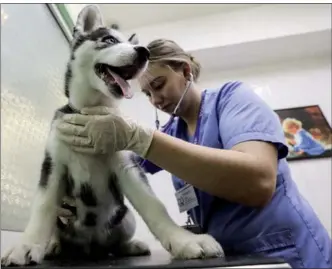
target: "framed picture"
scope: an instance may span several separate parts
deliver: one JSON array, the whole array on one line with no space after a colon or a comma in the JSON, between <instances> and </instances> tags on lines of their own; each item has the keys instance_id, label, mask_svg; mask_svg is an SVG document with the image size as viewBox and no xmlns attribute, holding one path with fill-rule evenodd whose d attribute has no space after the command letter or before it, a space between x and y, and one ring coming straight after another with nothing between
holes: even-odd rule
<instances>
[{"instance_id":1,"label":"framed picture","mask_svg":"<svg viewBox=\"0 0 332 269\"><path fill-rule=\"evenodd\" d=\"M279 117L285 136L289 151L287 158L288 161L313 158L323 158L332 156L332 129L318 105L313 105L311 106L299 107L275 110L275 111Z\"/></svg>"}]
</instances>

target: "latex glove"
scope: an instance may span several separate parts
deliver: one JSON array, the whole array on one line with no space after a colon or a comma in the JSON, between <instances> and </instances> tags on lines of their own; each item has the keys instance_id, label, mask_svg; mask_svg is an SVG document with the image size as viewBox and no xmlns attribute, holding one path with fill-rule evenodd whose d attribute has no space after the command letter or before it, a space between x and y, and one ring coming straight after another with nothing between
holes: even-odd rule
<instances>
[{"instance_id":1,"label":"latex glove","mask_svg":"<svg viewBox=\"0 0 332 269\"><path fill-rule=\"evenodd\" d=\"M150 128L145 128L137 124L131 119L123 117L118 109L111 109L107 107L82 108L81 114L65 114L57 123L58 137L69 144L70 144L74 151L85 153L96 154L114 153L123 150L129 150L134 152L144 158L146 155L152 141L154 130Z\"/></svg>"}]
</instances>

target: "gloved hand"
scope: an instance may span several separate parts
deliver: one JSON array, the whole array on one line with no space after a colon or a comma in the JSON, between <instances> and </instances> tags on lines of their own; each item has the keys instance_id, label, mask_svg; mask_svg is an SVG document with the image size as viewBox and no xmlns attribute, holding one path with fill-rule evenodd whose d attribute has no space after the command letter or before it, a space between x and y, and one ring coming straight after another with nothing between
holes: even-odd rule
<instances>
[{"instance_id":1,"label":"gloved hand","mask_svg":"<svg viewBox=\"0 0 332 269\"><path fill-rule=\"evenodd\" d=\"M123 117L118 109L111 109L107 107L82 108L81 114L66 114L56 124L58 137L65 142L71 145L72 149L78 152L94 154L108 154L123 150L129 150L144 158L146 155L151 143L153 137L154 129L144 127L137 124L131 119Z\"/></svg>"}]
</instances>

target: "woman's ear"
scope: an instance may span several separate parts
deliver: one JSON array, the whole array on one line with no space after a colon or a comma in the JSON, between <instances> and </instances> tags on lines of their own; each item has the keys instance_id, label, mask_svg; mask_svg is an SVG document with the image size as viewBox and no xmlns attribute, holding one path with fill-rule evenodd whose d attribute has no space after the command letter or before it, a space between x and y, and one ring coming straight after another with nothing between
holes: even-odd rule
<instances>
[{"instance_id":1,"label":"woman's ear","mask_svg":"<svg viewBox=\"0 0 332 269\"><path fill-rule=\"evenodd\" d=\"M183 74L186 79L186 80L190 80L191 78L191 68L189 64L188 63L184 63L183 68Z\"/></svg>"}]
</instances>

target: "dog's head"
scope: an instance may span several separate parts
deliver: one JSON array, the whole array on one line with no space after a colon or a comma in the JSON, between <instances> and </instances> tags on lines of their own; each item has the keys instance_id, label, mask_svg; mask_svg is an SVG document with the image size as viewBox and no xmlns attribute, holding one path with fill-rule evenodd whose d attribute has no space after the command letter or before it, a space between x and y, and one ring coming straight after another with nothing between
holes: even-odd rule
<instances>
[{"instance_id":1,"label":"dog's head","mask_svg":"<svg viewBox=\"0 0 332 269\"><path fill-rule=\"evenodd\" d=\"M87 83L92 89L97 90L109 97L122 98L130 98L132 94L128 81L137 78L145 69L147 65L149 56L149 52L147 48L138 45L137 35L133 34L130 38L127 38L117 30L104 26L102 16L98 8L93 5L88 5L82 10L78 16L77 22L73 32L73 38L71 64L71 76L77 76L80 81L85 81L82 83ZM65 94L69 97L68 86Z\"/></svg>"}]
</instances>

